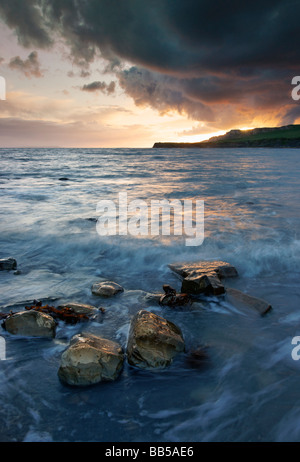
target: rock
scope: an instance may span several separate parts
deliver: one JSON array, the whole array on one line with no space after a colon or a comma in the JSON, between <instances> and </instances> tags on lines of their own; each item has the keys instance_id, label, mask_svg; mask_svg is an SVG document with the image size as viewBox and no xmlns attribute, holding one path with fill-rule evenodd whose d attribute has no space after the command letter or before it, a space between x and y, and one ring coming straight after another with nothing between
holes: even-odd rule
<instances>
[{"instance_id":1,"label":"rock","mask_svg":"<svg viewBox=\"0 0 300 462\"><path fill-rule=\"evenodd\" d=\"M0 271L5 271L16 270L17 268L17 262L14 258L10 257L8 258L0 259Z\"/></svg>"},{"instance_id":2,"label":"rock","mask_svg":"<svg viewBox=\"0 0 300 462\"><path fill-rule=\"evenodd\" d=\"M33 337L37 337L54 338L56 330L56 323L51 316L46 314L35 311L22 311L14 314L8 317L4 322L4 328L10 333L16 335Z\"/></svg>"},{"instance_id":3,"label":"rock","mask_svg":"<svg viewBox=\"0 0 300 462\"><path fill-rule=\"evenodd\" d=\"M116 283L111 281L104 281L106 282L102 282L93 284L92 288L92 292L93 294L98 296L109 297L117 294L124 291L123 287Z\"/></svg>"},{"instance_id":4,"label":"rock","mask_svg":"<svg viewBox=\"0 0 300 462\"><path fill-rule=\"evenodd\" d=\"M228 263L221 261L199 261L201 262L189 263L176 263L168 265L170 269L184 278L185 278L192 274L203 275L212 274L216 273L219 278L237 277L238 273L235 267Z\"/></svg>"},{"instance_id":5,"label":"rock","mask_svg":"<svg viewBox=\"0 0 300 462\"><path fill-rule=\"evenodd\" d=\"M166 295L176 295L176 290L174 288L167 284L164 284L163 287L163 289Z\"/></svg>"},{"instance_id":6,"label":"rock","mask_svg":"<svg viewBox=\"0 0 300 462\"><path fill-rule=\"evenodd\" d=\"M41 301L35 301L34 302L35 304L31 306L25 306L25 310L31 310L39 312L45 314L49 315L55 320L62 320L68 323L75 324L82 321L87 321L91 319L91 315L83 314L85 313L80 313L75 311L71 308L67 307L63 307L57 308L53 306L47 304L43 306Z\"/></svg>"},{"instance_id":7,"label":"rock","mask_svg":"<svg viewBox=\"0 0 300 462\"><path fill-rule=\"evenodd\" d=\"M76 314L89 316L87 317L93 317L98 315L102 312L96 307L91 305L78 303L74 302L69 302L71 303L66 303L58 306L58 310L62 310L69 309L71 310Z\"/></svg>"},{"instance_id":8,"label":"rock","mask_svg":"<svg viewBox=\"0 0 300 462\"><path fill-rule=\"evenodd\" d=\"M61 380L69 385L80 386L85 386L95 384L104 381L114 381L119 375L123 366L124 358L124 353L122 348L118 343L87 333L83 333L73 337L67 350L64 351L61 358L61 363L58 371L58 375Z\"/></svg>"},{"instance_id":9,"label":"rock","mask_svg":"<svg viewBox=\"0 0 300 462\"><path fill-rule=\"evenodd\" d=\"M184 351L185 346L181 330L173 323L155 314L141 309L134 317L131 323L127 347L128 363L143 369L161 369L171 364L174 357L180 352Z\"/></svg>"},{"instance_id":10,"label":"rock","mask_svg":"<svg viewBox=\"0 0 300 462\"><path fill-rule=\"evenodd\" d=\"M162 295L158 303L162 306L167 306L173 308L188 306L190 306L192 302L191 298L188 294L184 293L182 294L176 294L174 295L170 294L166 294Z\"/></svg>"},{"instance_id":11,"label":"rock","mask_svg":"<svg viewBox=\"0 0 300 462\"><path fill-rule=\"evenodd\" d=\"M203 293L207 295L211 294L216 295L220 295L225 293L225 289L221 282L217 276L212 274L206 275L202 275L192 274L186 278L182 282L181 291L190 294L197 295Z\"/></svg>"},{"instance_id":12,"label":"rock","mask_svg":"<svg viewBox=\"0 0 300 462\"><path fill-rule=\"evenodd\" d=\"M230 288L226 288L226 294L225 299L230 303L238 308L249 308L258 311L262 315L263 315L270 311L272 307L268 302L262 299L251 296L240 291L236 289Z\"/></svg>"},{"instance_id":13,"label":"rock","mask_svg":"<svg viewBox=\"0 0 300 462\"><path fill-rule=\"evenodd\" d=\"M224 279L238 277L238 273L235 267L227 263L228 264L224 263L226 264L221 265L215 269L215 271L220 279Z\"/></svg>"},{"instance_id":14,"label":"rock","mask_svg":"<svg viewBox=\"0 0 300 462\"><path fill-rule=\"evenodd\" d=\"M165 294L160 297L159 304L162 306L168 306L174 308L189 305L191 304L191 297L187 294L185 293L177 294L175 289L169 285L166 284L162 286L165 293Z\"/></svg>"},{"instance_id":15,"label":"rock","mask_svg":"<svg viewBox=\"0 0 300 462\"><path fill-rule=\"evenodd\" d=\"M144 295L139 299L143 302L152 304L152 303L156 304L159 303L160 299L162 296L162 294L160 293L146 293L146 295Z\"/></svg>"},{"instance_id":16,"label":"rock","mask_svg":"<svg viewBox=\"0 0 300 462\"><path fill-rule=\"evenodd\" d=\"M202 293L207 294L220 295L225 293L225 289L220 279L234 277L238 276L237 269L228 263L220 261L201 261L196 263L177 263L169 265L169 268L183 278L181 292L197 295Z\"/></svg>"},{"instance_id":17,"label":"rock","mask_svg":"<svg viewBox=\"0 0 300 462\"><path fill-rule=\"evenodd\" d=\"M89 222L97 223L98 219L93 217L89 218L86 218L86 221L91 221Z\"/></svg>"}]
</instances>

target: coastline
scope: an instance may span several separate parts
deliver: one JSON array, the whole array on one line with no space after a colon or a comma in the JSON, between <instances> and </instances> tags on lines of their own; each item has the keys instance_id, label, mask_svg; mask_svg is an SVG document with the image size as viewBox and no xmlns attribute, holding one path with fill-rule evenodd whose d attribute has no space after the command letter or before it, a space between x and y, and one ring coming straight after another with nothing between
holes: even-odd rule
<instances>
[{"instance_id":1,"label":"coastline","mask_svg":"<svg viewBox=\"0 0 300 462\"><path fill-rule=\"evenodd\" d=\"M300 139L295 140L271 140L256 141L238 142L200 142L196 143L156 142L153 146L153 148L192 148L243 148L273 148L277 149L292 148L300 148Z\"/></svg>"},{"instance_id":2,"label":"coastline","mask_svg":"<svg viewBox=\"0 0 300 462\"><path fill-rule=\"evenodd\" d=\"M249 130L231 130L224 135L213 137L207 140L193 143L185 142L156 142L153 146L153 148L248 148L300 148L300 125L287 125L287 126L267 128L257 128Z\"/></svg>"}]
</instances>

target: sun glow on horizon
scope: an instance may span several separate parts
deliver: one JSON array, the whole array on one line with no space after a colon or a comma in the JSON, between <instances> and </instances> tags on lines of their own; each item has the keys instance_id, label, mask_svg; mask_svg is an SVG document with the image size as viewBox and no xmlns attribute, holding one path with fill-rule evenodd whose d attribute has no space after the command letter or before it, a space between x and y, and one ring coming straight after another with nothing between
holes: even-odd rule
<instances>
[{"instance_id":1,"label":"sun glow on horizon","mask_svg":"<svg viewBox=\"0 0 300 462\"><path fill-rule=\"evenodd\" d=\"M225 130L221 130L214 132L204 134L190 135L186 135L178 137L178 142L186 142L195 143L203 141L207 141L211 138L224 135L230 131L233 130L238 130L243 131L252 130L256 127L245 126L244 127L234 128Z\"/></svg>"},{"instance_id":2,"label":"sun glow on horizon","mask_svg":"<svg viewBox=\"0 0 300 462\"><path fill-rule=\"evenodd\" d=\"M252 127L243 127L239 129L242 131L252 130L254 128Z\"/></svg>"},{"instance_id":3,"label":"sun glow on horizon","mask_svg":"<svg viewBox=\"0 0 300 462\"><path fill-rule=\"evenodd\" d=\"M220 131L205 134L191 135L187 135L178 137L178 142L189 142L194 143L198 142L205 141L215 136L225 135L224 134L228 131L224 130L220 130Z\"/></svg>"}]
</instances>

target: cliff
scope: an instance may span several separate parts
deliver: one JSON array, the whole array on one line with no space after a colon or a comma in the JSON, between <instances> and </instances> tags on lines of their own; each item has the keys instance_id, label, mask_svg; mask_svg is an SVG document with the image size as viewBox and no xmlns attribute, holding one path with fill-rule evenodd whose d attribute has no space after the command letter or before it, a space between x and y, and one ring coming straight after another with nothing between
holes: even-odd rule
<instances>
[{"instance_id":1,"label":"cliff","mask_svg":"<svg viewBox=\"0 0 300 462\"><path fill-rule=\"evenodd\" d=\"M191 143L163 142L158 142L154 144L153 148L232 148L253 147L290 148L300 148L300 125L287 125L287 126L268 128L270 127L257 128L250 130L232 130L221 136L213 137L207 140L201 142Z\"/></svg>"}]
</instances>

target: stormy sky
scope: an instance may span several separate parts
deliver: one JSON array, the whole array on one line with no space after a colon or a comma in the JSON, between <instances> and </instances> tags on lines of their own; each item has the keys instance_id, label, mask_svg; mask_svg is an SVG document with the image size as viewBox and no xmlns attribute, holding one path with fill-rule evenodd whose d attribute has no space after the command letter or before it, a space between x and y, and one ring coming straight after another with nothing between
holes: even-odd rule
<instances>
[{"instance_id":1,"label":"stormy sky","mask_svg":"<svg viewBox=\"0 0 300 462\"><path fill-rule=\"evenodd\" d=\"M0 144L5 145L21 144L39 146L53 144L53 134L57 133L56 141L59 146L151 146L154 141L196 141L233 128L281 125L300 122L300 102L291 99L292 78L300 73L300 1L278 0L242 1L183 0L30 0L1 0L0 7L0 73L7 81L7 100L0 102Z\"/></svg>"}]
</instances>

